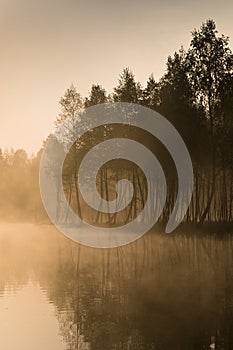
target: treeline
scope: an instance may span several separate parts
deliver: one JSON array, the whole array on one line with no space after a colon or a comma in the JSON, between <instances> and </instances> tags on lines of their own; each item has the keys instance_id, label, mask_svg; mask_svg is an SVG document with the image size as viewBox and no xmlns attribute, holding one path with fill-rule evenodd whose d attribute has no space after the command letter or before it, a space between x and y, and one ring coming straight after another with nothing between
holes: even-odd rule
<instances>
[{"instance_id":1,"label":"treeline","mask_svg":"<svg viewBox=\"0 0 233 350\"><path fill-rule=\"evenodd\" d=\"M0 147L0 220L23 221L31 219L36 220L40 212L44 214L40 216L45 216L42 206L40 196L38 180L38 175L40 151L36 157L34 156L29 157L23 149L14 150L14 149L3 151Z\"/></svg>"},{"instance_id":2,"label":"treeline","mask_svg":"<svg viewBox=\"0 0 233 350\"><path fill-rule=\"evenodd\" d=\"M126 68L120 76L117 85L109 95L101 85L92 85L89 95L83 98L73 85L68 89L60 100L61 112L55 123L59 126L67 117L76 115L82 109L102 103L110 102L126 102L139 104L157 111L167 118L178 130L185 142L192 158L194 173L194 191L191 204L186 217L187 222L202 223L206 221L217 222L232 222L233 212L233 99L233 55L229 47L229 39L223 35L219 35L213 20L207 20L199 29L193 31L190 45L187 50L181 49L172 56L168 57L166 71L162 78L157 82L151 74L144 88L137 80L130 69ZM88 220L97 224L115 224L125 222L137 216L144 206L146 198L146 183L145 178L139 168L125 162L108 164L101 169L97 179L97 186L101 194L105 199L114 198L114 181L125 177L131 180L134 186L135 193L132 203L126 209L124 213L107 215L92 211L85 206L77 186L77 169L84 154L96 142L114 137L120 137L124 131L125 137L136 136L137 140L149 148L159 159L165 171L168 184L167 202L161 220L167 220L173 208L177 189L177 177L175 167L163 146L156 140L142 132L125 128L123 130L103 127L91 134L87 134L83 139L76 142L67 156L63 171L64 189L70 204L82 218L88 216ZM23 187L13 185L14 175L18 182L17 171L25 180L28 175L28 183L33 184L38 169L41 150L36 158L25 160L24 170L15 170L14 160L7 165L6 156L2 155L1 175L5 180L5 185L1 181L1 203L0 208L4 208L4 197L11 201L12 208L18 208L22 198L23 206L32 201L27 198L35 198L26 190L22 196Z\"/></svg>"}]
</instances>

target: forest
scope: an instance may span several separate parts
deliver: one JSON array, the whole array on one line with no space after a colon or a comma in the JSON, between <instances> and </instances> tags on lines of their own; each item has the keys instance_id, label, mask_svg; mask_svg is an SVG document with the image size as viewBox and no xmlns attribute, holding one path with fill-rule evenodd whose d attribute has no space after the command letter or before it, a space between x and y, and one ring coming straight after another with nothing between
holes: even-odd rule
<instances>
[{"instance_id":1,"label":"forest","mask_svg":"<svg viewBox=\"0 0 233 350\"><path fill-rule=\"evenodd\" d=\"M187 50L182 47L167 59L166 70L160 81L156 81L152 73L144 86L136 80L135 75L128 66L119 76L118 83L110 94L101 85L93 84L87 97L83 97L72 84L60 99L60 114L54 121L57 127L69 116L75 116L84 109L102 103L125 102L143 105L158 112L169 120L175 127L183 138L192 159L194 174L194 188L191 204L183 222L201 226L205 223L219 223L227 225L233 222L233 95L233 54L229 45L229 38L218 33L214 20L208 20L198 29L193 30L190 45ZM63 168L63 186L68 202L81 218L97 225L121 225L135 218L145 205L147 184L140 168L133 164L122 160L115 160L104 165L98 174L97 185L102 197L108 200L114 197L114 184L118 179L127 178L133 183L134 195L131 204L121 213L105 214L94 210L85 205L77 185L77 170L86 152L96 143L116 137L135 138L157 155L166 175L168 190L166 205L160 218L160 222L166 222L174 206L177 190L177 176L175 167L167 151L160 142L144 132L131 127L117 128L104 126L87 133L82 139L75 142L66 158ZM23 149L14 150L0 149L0 220L5 221L34 221L38 223L46 222L47 218L40 196L38 177L41 155L48 140L44 140L42 147L37 154L29 157Z\"/></svg>"}]
</instances>

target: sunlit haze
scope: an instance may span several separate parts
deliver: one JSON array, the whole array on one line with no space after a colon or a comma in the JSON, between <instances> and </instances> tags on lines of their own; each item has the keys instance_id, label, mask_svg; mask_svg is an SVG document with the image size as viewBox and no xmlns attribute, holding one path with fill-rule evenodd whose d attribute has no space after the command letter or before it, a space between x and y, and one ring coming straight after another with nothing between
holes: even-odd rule
<instances>
[{"instance_id":1,"label":"sunlit haze","mask_svg":"<svg viewBox=\"0 0 233 350\"><path fill-rule=\"evenodd\" d=\"M147 0L143 1L75 0L62 1L56 0L10 0L0 0L0 17L1 56L0 73L1 77L0 90L0 148L25 148L29 153L36 152L41 147L42 142L53 128L53 123L59 112L59 99L67 88L73 83L82 95L87 95L92 84L100 83L109 93L117 82L118 77L124 67L129 66L133 71L137 79L144 84L152 72L157 80L162 76L168 55L179 49L182 44L186 48L190 40L190 32L195 28L199 28L202 22L209 18L213 18L216 22L219 32L233 38L233 26L232 21L233 3L229 1L217 1L213 0L199 1L157 1Z\"/></svg>"}]
</instances>

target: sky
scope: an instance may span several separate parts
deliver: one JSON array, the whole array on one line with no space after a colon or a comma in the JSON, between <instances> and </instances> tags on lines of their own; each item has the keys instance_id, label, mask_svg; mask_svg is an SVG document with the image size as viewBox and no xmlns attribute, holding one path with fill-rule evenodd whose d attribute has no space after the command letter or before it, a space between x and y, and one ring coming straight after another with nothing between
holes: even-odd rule
<instances>
[{"instance_id":1,"label":"sky","mask_svg":"<svg viewBox=\"0 0 233 350\"><path fill-rule=\"evenodd\" d=\"M121 0L117 1L109 0L0 0L0 139L0 145L2 149L14 147L14 149L23 148L30 154L39 150L43 141L54 128L54 121L59 113L59 99L72 82L83 96L88 94L92 84L101 84L109 93L117 83L120 74L125 67L130 67L139 81L144 85L152 72L157 80L163 75L168 57L181 47L188 48L193 28L199 28L204 21L211 18L215 20L220 34L231 37L230 45L233 49L233 4L232 0L217 1L213 0Z\"/></svg>"}]
</instances>

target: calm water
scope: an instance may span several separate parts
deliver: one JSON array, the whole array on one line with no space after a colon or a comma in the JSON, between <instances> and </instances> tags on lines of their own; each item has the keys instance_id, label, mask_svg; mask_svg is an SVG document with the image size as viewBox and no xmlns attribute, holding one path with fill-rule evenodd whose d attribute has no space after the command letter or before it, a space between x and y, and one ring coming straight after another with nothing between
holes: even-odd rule
<instances>
[{"instance_id":1,"label":"calm water","mask_svg":"<svg viewBox=\"0 0 233 350\"><path fill-rule=\"evenodd\" d=\"M134 350L138 349L153 350L182 349L186 350L199 349L233 349L233 240L230 235L223 238L180 235L148 235L135 243L118 249L106 250L86 248L73 243L61 235L51 226L40 226L20 224L0 224L0 349L5 350L76 350Z\"/></svg>"}]
</instances>

